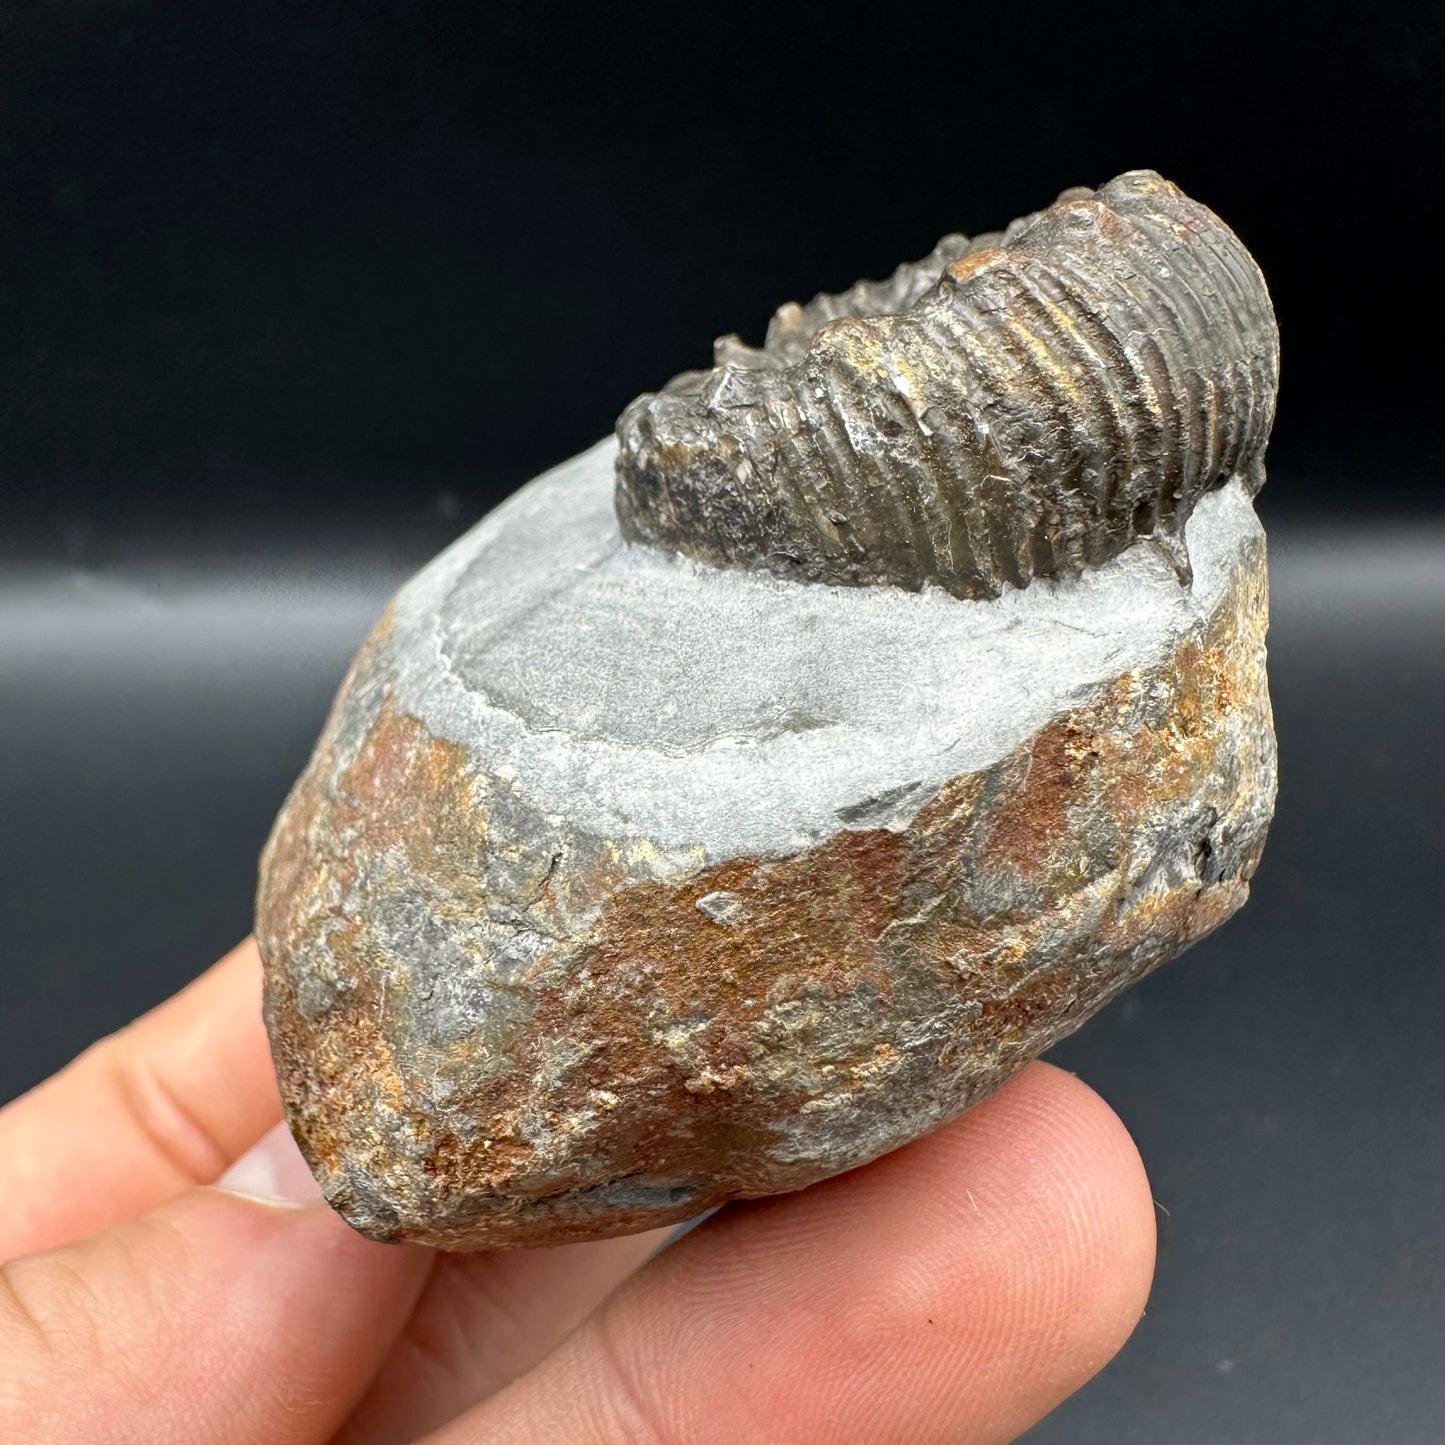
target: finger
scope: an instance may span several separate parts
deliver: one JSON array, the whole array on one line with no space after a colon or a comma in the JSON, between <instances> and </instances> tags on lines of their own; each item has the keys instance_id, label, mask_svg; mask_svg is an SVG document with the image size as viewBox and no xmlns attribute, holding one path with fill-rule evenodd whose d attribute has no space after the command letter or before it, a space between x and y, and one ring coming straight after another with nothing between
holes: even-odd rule
<instances>
[{"instance_id":1,"label":"finger","mask_svg":"<svg viewBox=\"0 0 1445 1445\"><path fill-rule=\"evenodd\" d=\"M663 1229L623 1238L541 1249L438 1256L424 1292L390 1355L338 1441L338 1445L373 1445L410 1440L486 1398L543 1359L666 1240L672 1231Z\"/></svg>"},{"instance_id":2,"label":"finger","mask_svg":"<svg viewBox=\"0 0 1445 1445\"><path fill-rule=\"evenodd\" d=\"M430 1438L431 1445L552 1440L679 1445L683 1442L958 1445L1011 1440L1099 1369L1123 1343L1143 1308L1153 1267L1154 1211L1138 1153L1116 1116L1084 1084L1056 1069L1037 1064L959 1122L866 1168L796 1195L725 1213L648 1265L540 1367Z\"/></svg>"},{"instance_id":3,"label":"finger","mask_svg":"<svg viewBox=\"0 0 1445 1445\"><path fill-rule=\"evenodd\" d=\"M136 1216L199 1183L211 1182L279 1118L281 1111L260 1011L260 963L254 942L249 939L176 996L85 1052L61 1072L0 1111L0 1258L50 1248Z\"/></svg>"},{"instance_id":4,"label":"finger","mask_svg":"<svg viewBox=\"0 0 1445 1445\"><path fill-rule=\"evenodd\" d=\"M205 1441L290 1445L327 1439L361 1394L415 1298L431 1259L428 1251L366 1242L320 1202L302 1206L267 1203L217 1189L197 1189L140 1218L77 1244L0 1265L0 1439L44 1442L143 1441L150 1445Z\"/></svg>"}]
</instances>

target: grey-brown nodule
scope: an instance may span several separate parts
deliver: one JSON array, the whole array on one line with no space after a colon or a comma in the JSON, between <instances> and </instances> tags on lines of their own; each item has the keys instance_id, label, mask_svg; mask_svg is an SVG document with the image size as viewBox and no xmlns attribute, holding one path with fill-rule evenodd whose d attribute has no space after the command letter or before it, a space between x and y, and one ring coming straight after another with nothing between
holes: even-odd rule
<instances>
[{"instance_id":1,"label":"grey-brown nodule","mask_svg":"<svg viewBox=\"0 0 1445 1445\"><path fill-rule=\"evenodd\" d=\"M939 585L961 597L990 597L1039 576L1071 576L1116 554L1139 537L1155 537L1187 577L1184 527L1200 495L1237 475L1258 489L1277 387L1278 339L1265 280L1239 239L1216 216L1154 173L1138 170L1094 190L1074 190L998 235L946 237L926 260L902 266L892 279L780 309L760 350L721 340L713 371L687 373L630 405L619 422L617 509L624 535L726 566L763 567L798 579L843 584Z\"/></svg>"},{"instance_id":2,"label":"grey-brown nodule","mask_svg":"<svg viewBox=\"0 0 1445 1445\"><path fill-rule=\"evenodd\" d=\"M257 909L268 1031L292 1129L331 1203L366 1234L461 1249L560 1242L674 1223L724 1201L799 1188L875 1157L956 1116L1138 979L1228 918L1246 899L1274 807L1275 751L1265 667L1265 540L1252 506L1273 407L1276 335L1259 272L1225 226L1150 172L1135 172L973 243L956 236L891 279L780 311L762 351L722 342L718 368L632 405L612 438L531 482L403 586L362 648L263 854Z\"/></svg>"}]
</instances>

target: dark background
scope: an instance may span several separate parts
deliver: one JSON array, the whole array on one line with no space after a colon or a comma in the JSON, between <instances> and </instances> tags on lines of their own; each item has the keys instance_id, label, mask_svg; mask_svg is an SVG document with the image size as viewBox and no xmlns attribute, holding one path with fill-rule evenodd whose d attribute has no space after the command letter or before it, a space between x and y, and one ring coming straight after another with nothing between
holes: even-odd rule
<instances>
[{"instance_id":1,"label":"dark background","mask_svg":"<svg viewBox=\"0 0 1445 1445\"><path fill-rule=\"evenodd\" d=\"M1142 164L1160 169L1231 222L1263 265L1279 309L1284 377L1263 512L1274 557L1273 677L1282 755L1279 818L1247 912L1055 1052L1113 1101L1140 1141L1161 1207L1161 1258L1152 1309L1119 1361L1028 1438L1037 1442L1436 1442L1445 1437L1445 1198L1441 770L1445 612L1439 361L1427 341L1438 270L1442 13L1432 4L1011 4L985 8L500 4L52 3L0 6L0 1100L20 1091L197 971L247 930L255 854L353 648L394 585L507 491L602 435L629 397L706 358L712 336L732 329L758 341L772 307L924 253L945 229L988 230L1074 186Z\"/></svg>"}]
</instances>

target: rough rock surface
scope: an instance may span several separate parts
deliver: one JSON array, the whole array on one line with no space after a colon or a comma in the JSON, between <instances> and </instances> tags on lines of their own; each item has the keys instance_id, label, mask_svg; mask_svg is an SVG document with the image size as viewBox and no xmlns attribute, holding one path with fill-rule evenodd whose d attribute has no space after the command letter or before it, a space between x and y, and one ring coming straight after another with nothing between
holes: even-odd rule
<instances>
[{"instance_id":1,"label":"rough rock surface","mask_svg":"<svg viewBox=\"0 0 1445 1445\"><path fill-rule=\"evenodd\" d=\"M798 1188L874 1157L953 1117L1150 970L1220 923L1244 902L1273 808L1275 759L1264 657L1267 599L1264 540L1242 481L1203 496L1188 525L1195 582L1184 589L1161 552L1145 541L1076 580L1042 581L993 601L962 601L942 591L827 587L711 567L621 541L612 509L612 442L535 481L431 564L396 597L356 660L311 762L281 814L264 856L256 928L266 966L266 1019L292 1128L331 1202L363 1233L463 1249L597 1237L682 1220L717 1202Z\"/></svg>"}]
</instances>

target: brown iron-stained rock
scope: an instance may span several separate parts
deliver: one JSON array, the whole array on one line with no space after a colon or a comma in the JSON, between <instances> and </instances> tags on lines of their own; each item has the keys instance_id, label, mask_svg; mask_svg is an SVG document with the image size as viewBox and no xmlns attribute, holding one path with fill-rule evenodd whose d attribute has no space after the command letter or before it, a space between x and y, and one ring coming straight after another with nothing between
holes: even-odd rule
<instances>
[{"instance_id":1,"label":"brown iron-stained rock","mask_svg":"<svg viewBox=\"0 0 1445 1445\"><path fill-rule=\"evenodd\" d=\"M357 659L314 756L278 821L264 859L256 929L266 964L266 1016L292 1128L334 1206L367 1235L460 1248L553 1243L677 1222L724 1200L795 1189L875 1157L958 1114L1144 974L1220 923L1244 902L1273 807L1274 749L1265 676L1266 576L1263 537L1240 482L1204 496L1188 526L1196 579L1186 590L1153 547L1136 547L1080 578L970 602L937 590L819 587L694 563L620 542L611 510L612 448L607 444L533 484L436 561L399 595Z\"/></svg>"},{"instance_id":2,"label":"brown iron-stained rock","mask_svg":"<svg viewBox=\"0 0 1445 1445\"><path fill-rule=\"evenodd\" d=\"M1245 900L1274 805L1275 755L1265 671L1266 557L1253 505L1274 405L1278 345L1264 280L1228 227L1152 172L1135 172L975 242L956 236L891 279L781 310L763 351L721 342L716 367L632 404L611 441L534 481L402 589L358 656L311 761L278 819L263 859L257 918L268 1030L292 1129L333 1205L367 1235L458 1248L555 1243L678 1222L722 1201L799 1188L878 1156L958 1114L1140 977L1228 918Z\"/></svg>"}]
</instances>

